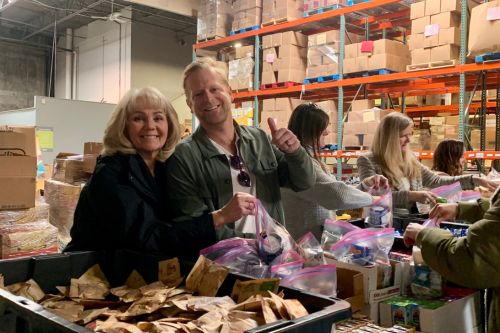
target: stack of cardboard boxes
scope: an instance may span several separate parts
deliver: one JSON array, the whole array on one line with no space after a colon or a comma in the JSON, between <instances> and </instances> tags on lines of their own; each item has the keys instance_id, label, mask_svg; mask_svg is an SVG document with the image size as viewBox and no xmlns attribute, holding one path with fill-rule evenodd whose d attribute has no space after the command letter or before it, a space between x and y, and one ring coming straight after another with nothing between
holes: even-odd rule
<instances>
[{"instance_id":1,"label":"stack of cardboard boxes","mask_svg":"<svg viewBox=\"0 0 500 333\"><path fill-rule=\"evenodd\" d=\"M302 101L298 99L290 98L272 98L263 100L262 107L262 111L260 117L260 123L259 127L265 131L265 132L270 134L270 130L268 124L268 118L272 118L276 120L277 128L286 128L291 114L295 107L302 103Z\"/></svg>"},{"instance_id":2,"label":"stack of cardboard boxes","mask_svg":"<svg viewBox=\"0 0 500 333\"><path fill-rule=\"evenodd\" d=\"M304 0L263 0L262 19L262 24L265 25L274 24L294 20L303 17Z\"/></svg>"},{"instance_id":3,"label":"stack of cardboard boxes","mask_svg":"<svg viewBox=\"0 0 500 333\"><path fill-rule=\"evenodd\" d=\"M352 102L351 110L348 115L348 121L344 124L343 131L343 147L370 147L373 141L375 131L383 117L391 111L388 110L374 109L374 100L356 100Z\"/></svg>"},{"instance_id":4,"label":"stack of cardboard boxes","mask_svg":"<svg viewBox=\"0 0 500 333\"><path fill-rule=\"evenodd\" d=\"M262 0L235 0L233 3L234 17L232 25L232 29L233 31L255 26L260 26L261 22L262 8Z\"/></svg>"},{"instance_id":5,"label":"stack of cardboard boxes","mask_svg":"<svg viewBox=\"0 0 500 333\"><path fill-rule=\"evenodd\" d=\"M221 37L225 37L231 28L233 20L233 15L232 0L201 0L200 7L198 14L197 31L197 41Z\"/></svg>"},{"instance_id":6,"label":"stack of cardboard boxes","mask_svg":"<svg viewBox=\"0 0 500 333\"><path fill-rule=\"evenodd\" d=\"M498 37L500 33L500 13L499 15L500 0L495 0L484 3L473 8L471 12L468 46L468 54L472 56L481 55L487 53L496 53L500 52L500 40Z\"/></svg>"},{"instance_id":7,"label":"stack of cardboard boxes","mask_svg":"<svg viewBox=\"0 0 500 333\"><path fill-rule=\"evenodd\" d=\"M410 64L410 55L408 46L398 41L386 39L381 39L374 41L364 41L360 43L356 43L345 46L344 73L352 73L383 69L398 72L404 72L406 69L406 65Z\"/></svg>"},{"instance_id":8,"label":"stack of cardboard boxes","mask_svg":"<svg viewBox=\"0 0 500 333\"><path fill-rule=\"evenodd\" d=\"M253 90L254 72L254 46L250 45L246 46L239 47L235 49L235 59L229 61L228 66L228 80L232 90Z\"/></svg>"},{"instance_id":9,"label":"stack of cardboard boxes","mask_svg":"<svg viewBox=\"0 0 500 333\"><path fill-rule=\"evenodd\" d=\"M338 68L340 40L340 34L339 30L331 30L329 31L311 35L308 36L307 69L306 76L308 78L314 78L338 73ZM352 34L345 38L347 44L349 41L358 42L362 40L362 36Z\"/></svg>"},{"instance_id":10,"label":"stack of cardboard boxes","mask_svg":"<svg viewBox=\"0 0 500 333\"><path fill-rule=\"evenodd\" d=\"M461 17L460 19L461 3L459 0L427 0L411 4L410 17L412 21L411 29L412 33L409 40L409 45L411 52L411 61L412 65L429 63L434 62L451 62L459 60L460 35Z\"/></svg>"},{"instance_id":11,"label":"stack of cardboard boxes","mask_svg":"<svg viewBox=\"0 0 500 333\"><path fill-rule=\"evenodd\" d=\"M13 258L48 253L54 253L58 251L57 244L57 230L47 222L47 210L42 210L42 213L38 212L39 208L35 207L37 166L37 158L35 134L35 127L9 127L0 128L0 185L1 189L0 194L0 259ZM44 206L43 201L36 206Z\"/></svg>"},{"instance_id":12,"label":"stack of cardboard boxes","mask_svg":"<svg viewBox=\"0 0 500 333\"><path fill-rule=\"evenodd\" d=\"M307 51L307 37L300 32L288 31L287 32L268 35L264 36L262 42L263 53L262 70L262 84L267 84L287 82L303 82L305 75Z\"/></svg>"},{"instance_id":13,"label":"stack of cardboard boxes","mask_svg":"<svg viewBox=\"0 0 500 333\"><path fill-rule=\"evenodd\" d=\"M335 8L336 5L344 6L347 5L347 0L304 0L304 12L308 12L313 11L318 9L331 7Z\"/></svg>"}]
</instances>

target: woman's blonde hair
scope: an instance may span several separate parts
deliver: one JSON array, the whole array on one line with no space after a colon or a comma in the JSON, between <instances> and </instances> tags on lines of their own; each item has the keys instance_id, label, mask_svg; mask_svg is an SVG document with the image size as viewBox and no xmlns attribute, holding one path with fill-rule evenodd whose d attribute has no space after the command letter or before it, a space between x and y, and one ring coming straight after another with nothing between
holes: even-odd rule
<instances>
[{"instance_id":1,"label":"woman's blonde hair","mask_svg":"<svg viewBox=\"0 0 500 333\"><path fill-rule=\"evenodd\" d=\"M373 144L371 149L376 161L380 164L383 175L387 177L390 184L396 188L400 186L402 178L407 178L411 181L420 175L420 168L419 163L411 150L402 151L400 144L400 133L409 127L413 127L413 121L404 114L396 112L392 112L382 119L375 133Z\"/></svg>"},{"instance_id":2,"label":"woman's blonde hair","mask_svg":"<svg viewBox=\"0 0 500 333\"><path fill-rule=\"evenodd\" d=\"M157 160L165 161L173 152L180 139L180 127L177 114L175 110L171 104L163 94L155 88L151 87L147 87L140 89L132 89L127 92L119 102L112 114L105 130L103 141L103 155L112 155L116 153L131 154L135 154L136 151L128 137L126 127L128 116L136 110L148 108L163 110L166 116L168 124L168 131L166 143L162 148L157 156Z\"/></svg>"}]
</instances>

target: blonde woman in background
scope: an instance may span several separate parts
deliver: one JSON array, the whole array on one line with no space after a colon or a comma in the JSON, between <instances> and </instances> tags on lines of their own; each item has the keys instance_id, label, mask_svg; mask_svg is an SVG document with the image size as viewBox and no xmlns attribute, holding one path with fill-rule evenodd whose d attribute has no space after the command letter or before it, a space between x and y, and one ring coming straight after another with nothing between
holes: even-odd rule
<instances>
[{"instance_id":1,"label":"blonde woman in background","mask_svg":"<svg viewBox=\"0 0 500 333\"><path fill-rule=\"evenodd\" d=\"M437 200L436 195L428 190L437 187L459 181L463 189L471 189L475 186L483 186L493 190L497 187L495 183L473 175L453 176L440 176L419 162L409 146L410 140L413 133L413 121L403 113L393 112L382 119L376 131L371 151L359 157L357 161L359 175L362 180L377 174L382 174L388 179L393 192L393 207L406 209L415 212L416 203L434 204Z\"/></svg>"}]
</instances>

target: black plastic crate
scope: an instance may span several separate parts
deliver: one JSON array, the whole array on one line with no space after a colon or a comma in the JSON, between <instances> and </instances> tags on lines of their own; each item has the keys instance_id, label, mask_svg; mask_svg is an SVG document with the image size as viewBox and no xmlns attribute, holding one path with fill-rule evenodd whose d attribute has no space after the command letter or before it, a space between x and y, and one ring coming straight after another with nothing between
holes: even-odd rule
<instances>
[{"instance_id":1,"label":"black plastic crate","mask_svg":"<svg viewBox=\"0 0 500 333\"><path fill-rule=\"evenodd\" d=\"M94 264L99 263L102 269L112 286L118 286L123 284L134 268L141 274L148 283L157 280L158 262L161 258L151 257L129 252L118 252L113 255L106 255L96 252L80 252L76 253L51 255L20 259L0 260L0 273L4 275L6 285L27 280L31 278L35 280L45 292L56 292L55 286L68 285L71 278L78 277ZM0 333L62 333L71 332L88 333L93 331L72 323L45 310L38 304L0 289ZM248 333L287 332L294 332L329 333L333 324L344 319L350 318L351 314L350 304L345 301L306 292L291 288L282 287L285 293L286 298L295 298L301 301L310 314L301 318L290 320L283 320L247 331ZM218 295L229 295L236 279L246 280L251 278L247 276L234 274L229 274L219 291ZM181 261L181 271L185 277L193 264Z\"/></svg>"}]
</instances>

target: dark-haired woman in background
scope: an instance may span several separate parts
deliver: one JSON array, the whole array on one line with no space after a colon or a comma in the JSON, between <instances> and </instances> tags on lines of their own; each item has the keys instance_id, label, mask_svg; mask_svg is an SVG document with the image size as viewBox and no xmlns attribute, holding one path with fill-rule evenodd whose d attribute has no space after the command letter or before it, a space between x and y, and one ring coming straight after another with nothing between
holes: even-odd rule
<instances>
[{"instance_id":1,"label":"dark-haired woman in background","mask_svg":"<svg viewBox=\"0 0 500 333\"><path fill-rule=\"evenodd\" d=\"M316 175L315 184L310 189L299 192L294 192L286 188L281 188L282 198L284 207L286 227L294 239L298 239L310 230L317 238L321 237L323 222L327 219L335 218L333 210L358 208L372 205L373 197L359 189L367 189L373 186L387 186L387 180L382 176L375 175L366 179L356 188L339 181L328 171L327 167L321 160L319 154L321 149L325 144L325 138L329 133L329 117L326 112L314 104L309 103L297 106L290 117L288 129L295 134L312 159Z\"/></svg>"},{"instance_id":2,"label":"dark-haired woman in background","mask_svg":"<svg viewBox=\"0 0 500 333\"><path fill-rule=\"evenodd\" d=\"M445 176L457 176L462 175L464 165L466 161L464 155L465 151L465 147L463 142L458 140L452 139L447 139L440 142L434 151L433 162L432 170L436 171L437 174Z\"/></svg>"}]
</instances>

